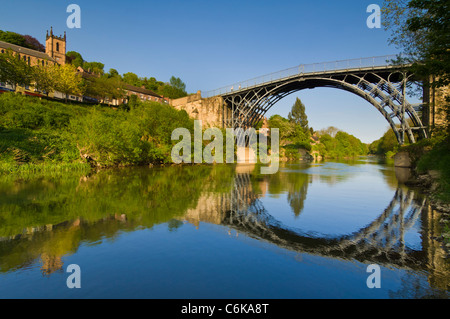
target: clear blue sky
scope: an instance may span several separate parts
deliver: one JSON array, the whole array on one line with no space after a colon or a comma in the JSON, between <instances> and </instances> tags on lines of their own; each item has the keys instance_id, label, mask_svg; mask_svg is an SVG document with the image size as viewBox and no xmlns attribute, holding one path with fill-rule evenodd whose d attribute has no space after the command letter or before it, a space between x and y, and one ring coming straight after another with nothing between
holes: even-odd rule
<instances>
[{"instance_id":1,"label":"clear blue sky","mask_svg":"<svg viewBox=\"0 0 450 319\"><path fill-rule=\"evenodd\" d=\"M134 72L140 76L153 77L161 81L168 81L172 75L179 77L186 83L188 92L206 91L301 64L394 54L399 52L393 47L388 45L389 34L382 29L370 29L366 26L367 6L373 3L382 6L382 0L300 1L244 1L192 1L188 0L172 1L98 1L73 0L67 1L3 0L0 15L0 29L34 36L44 45L46 31L52 26L55 34L67 33L67 51L79 51L85 60L103 62L106 70L113 67L121 73ZM286 117L297 96L305 103L310 126L317 130L332 125L359 137L364 142L370 142L380 137L388 127L387 121L368 102L350 93L334 89L312 89L298 92L282 99L266 115L280 114ZM69 29L66 24L67 14L66 9L73 2L81 7L81 29Z\"/></svg>"}]
</instances>

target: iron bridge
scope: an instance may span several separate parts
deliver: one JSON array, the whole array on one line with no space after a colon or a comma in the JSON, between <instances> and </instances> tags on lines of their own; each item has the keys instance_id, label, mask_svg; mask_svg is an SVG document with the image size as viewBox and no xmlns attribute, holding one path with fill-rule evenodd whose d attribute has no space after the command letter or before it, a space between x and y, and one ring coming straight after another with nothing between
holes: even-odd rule
<instances>
[{"instance_id":1,"label":"iron bridge","mask_svg":"<svg viewBox=\"0 0 450 319\"><path fill-rule=\"evenodd\" d=\"M385 56L338 61L302 65L237 83L215 90L206 92L205 97L221 96L228 110L223 112L223 127L244 128L254 127L271 107L280 100L288 95L301 90L322 87L327 87L341 89L357 95L363 98L373 105L385 118L394 132L400 144L404 144L406 135L411 143L415 143L417 139L428 138L427 127L423 125L420 114L421 109L408 102L406 98L406 86L409 81L416 80L410 70L411 65L400 65L393 62L397 56Z\"/></svg>"}]
</instances>

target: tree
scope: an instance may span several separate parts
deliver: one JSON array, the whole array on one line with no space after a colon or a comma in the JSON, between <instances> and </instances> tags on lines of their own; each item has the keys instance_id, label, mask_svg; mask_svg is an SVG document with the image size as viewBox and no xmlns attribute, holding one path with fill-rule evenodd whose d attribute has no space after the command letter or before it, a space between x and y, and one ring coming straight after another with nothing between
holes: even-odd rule
<instances>
[{"instance_id":1,"label":"tree","mask_svg":"<svg viewBox=\"0 0 450 319\"><path fill-rule=\"evenodd\" d=\"M72 64L73 65L77 68L81 66L82 68L84 61L81 54L75 51L70 51L66 53L66 55L68 58L68 63Z\"/></svg>"},{"instance_id":2,"label":"tree","mask_svg":"<svg viewBox=\"0 0 450 319\"><path fill-rule=\"evenodd\" d=\"M25 40L25 45L29 48L42 52L45 52L45 46L40 43L37 39L29 35L23 35L23 37Z\"/></svg>"},{"instance_id":3,"label":"tree","mask_svg":"<svg viewBox=\"0 0 450 319\"><path fill-rule=\"evenodd\" d=\"M288 115L288 120L293 123L300 126L304 131L305 133L309 131L308 124L307 116L305 112L305 106L301 101L298 97L292 107L291 111Z\"/></svg>"},{"instance_id":4,"label":"tree","mask_svg":"<svg viewBox=\"0 0 450 319\"><path fill-rule=\"evenodd\" d=\"M131 85L139 87L143 85L141 79L136 74L131 72L126 72L128 73L124 73L122 76L123 81L128 84Z\"/></svg>"},{"instance_id":5,"label":"tree","mask_svg":"<svg viewBox=\"0 0 450 319\"><path fill-rule=\"evenodd\" d=\"M121 77L119 73L116 69L110 68L108 72L107 74L106 72L106 76L109 78L116 78L121 79Z\"/></svg>"},{"instance_id":6,"label":"tree","mask_svg":"<svg viewBox=\"0 0 450 319\"><path fill-rule=\"evenodd\" d=\"M22 35L14 32L6 31L1 31L0 29L0 41L2 41L28 48L42 52L45 52L45 47L35 38L29 35Z\"/></svg>"},{"instance_id":7,"label":"tree","mask_svg":"<svg viewBox=\"0 0 450 319\"><path fill-rule=\"evenodd\" d=\"M15 54L12 50L7 50L4 54L0 54L0 82L6 82L14 86L19 85L25 86L31 84L33 77L33 73L31 68L26 61L20 58L19 54Z\"/></svg>"},{"instance_id":8,"label":"tree","mask_svg":"<svg viewBox=\"0 0 450 319\"><path fill-rule=\"evenodd\" d=\"M124 94L123 85L119 77L109 77L106 75L98 77L96 76L91 76L83 80L83 85L85 89L85 94L89 96L104 100L108 99L111 100L116 99L123 98Z\"/></svg>"},{"instance_id":9,"label":"tree","mask_svg":"<svg viewBox=\"0 0 450 319\"><path fill-rule=\"evenodd\" d=\"M383 8L384 17L383 22L386 29L391 31L391 36L390 43L395 45L402 50L402 55L399 59L401 62L412 63L412 71L424 80L434 78L430 85L436 88L446 86L450 84L450 52L449 48L450 38L450 2L447 0L385 0ZM450 97L447 97L444 107L447 111L447 119L450 120ZM446 128L450 130L450 126Z\"/></svg>"},{"instance_id":10,"label":"tree","mask_svg":"<svg viewBox=\"0 0 450 319\"><path fill-rule=\"evenodd\" d=\"M448 49L450 41L450 4L448 0L386 0L382 11L385 15L384 21L384 25L386 29L391 31L390 43L395 45L402 50L402 59L406 62L414 64L413 69L421 74L426 76L431 75L439 77L438 83L434 84L440 86L450 84L450 53Z\"/></svg>"},{"instance_id":11,"label":"tree","mask_svg":"<svg viewBox=\"0 0 450 319\"><path fill-rule=\"evenodd\" d=\"M103 75L104 73L104 64L99 62L88 62L84 61L83 66L82 64L83 69L88 70L88 71L99 75Z\"/></svg>"},{"instance_id":12,"label":"tree","mask_svg":"<svg viewBox=\"0 0 450 319\"><path fill-rule=\"evenodd\" d=\"M36 88L37 89L46 93L47 97L49 92L54 91L56 83L55 80L55 69L59 66L51 65L41 65L39 64L33 67L33 81Z\"/></svg>"},{"instance_id":13,"label":"tree","mask_svg":"<svg viewBox=\"0 0 450 319\"><path fill-rule=\"evenodd\" d=\"M80 74L76 71L76 67L70 64L66 64L64 65L55 65L53 74L55 82L55 90L65 94L65 99L67 103L67 94L82 94L82 79Z\"/></svg>"},{"instance_id":14,"label":"tree","mask_svg":"<svg viewBox=\"0 0 450 319\"><path fill-rule=\"evenodd\" d=\"M185 92L186 86L186 85L180 78L172 76L169 82L171 86L177 89Z\"/></svg>"},{"instance_id":15,"label":"tree","mask_svg":"<svg viewBox=\"0 0 450 319\"><path fill-rule=\"evenodd\" d=\"M2 41L17 45L24 47L27 47L26 44L25 38L21 35L17 33L8 31L1 31L0 29L0 41Z\"/></svg>"},{"instance_id":16,"label":"tree","mask_svg":"<svg viewBox=\"0 0 450 319\"><path fill-rule=\"evenodd\" d=\"M318 132L320 136L327 134L334 138L336 135L340 130L340 129L333 126L329 126L329 127L319 130Z\"/></svg>"},{"instance_id":17,"label":"tree","mask_svg":"<svg viewBox=\"0 0 450 319\"><path fill-rule=\"evenodd\" d=\"M268 121L269 127L272 128L279 128L280 140L289 140L293 138L295 134L295 128L292 122L289 121L285 118L281 116L276 114L276 115L271 116Z\"/></svg>"}]
</instances>

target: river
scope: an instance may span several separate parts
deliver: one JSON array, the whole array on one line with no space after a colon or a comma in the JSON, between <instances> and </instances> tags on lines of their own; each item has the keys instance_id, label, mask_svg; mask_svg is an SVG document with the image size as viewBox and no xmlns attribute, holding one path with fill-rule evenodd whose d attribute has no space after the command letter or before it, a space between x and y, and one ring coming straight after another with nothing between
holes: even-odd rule
<instances>
[{"instance_id":1,"label":"river","mask_svg":"<svg viewBox=\"0 0 450 319\"><path fill-rule=\"evenodd\" d=\"M277 174L261 175L257 165L202 165L153 168L142 167L104 170L86 175L77 172L18 177L4 176L0 178L0 298L253 298L297 299L307 298L449 298L450 262L445 259L439 242L433 239L439 234L439 213L431 209L425 196L401 184L403 172L370 156L350 161L311 163L282 163ZM78 265L76 280L81 288L68 288L69 265Z\"/></svg>"}]
</instances>

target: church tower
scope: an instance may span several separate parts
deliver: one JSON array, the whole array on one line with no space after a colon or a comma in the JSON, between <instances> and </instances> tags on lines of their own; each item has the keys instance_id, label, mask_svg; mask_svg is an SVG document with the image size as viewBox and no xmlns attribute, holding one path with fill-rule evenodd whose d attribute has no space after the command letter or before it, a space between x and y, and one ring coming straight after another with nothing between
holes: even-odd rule
<instances>
[{"instance_id":1,"label":"church tower","mask_svg":"<svg viewBox=\"0 0 450 319\"><path fill-rule=\"evenodd\" d=\"M59 36L53 35L53 31L51 26L50 35L47 30L45 53L56 60L58 64L62 65L66 63L66 32L64 32L64 36Z\"/></svg>"}]
</instances>

